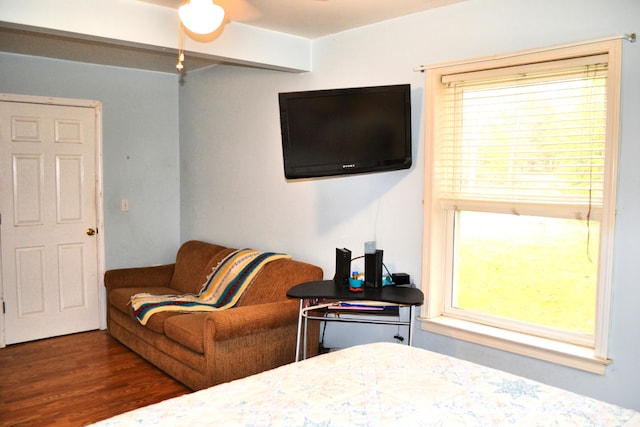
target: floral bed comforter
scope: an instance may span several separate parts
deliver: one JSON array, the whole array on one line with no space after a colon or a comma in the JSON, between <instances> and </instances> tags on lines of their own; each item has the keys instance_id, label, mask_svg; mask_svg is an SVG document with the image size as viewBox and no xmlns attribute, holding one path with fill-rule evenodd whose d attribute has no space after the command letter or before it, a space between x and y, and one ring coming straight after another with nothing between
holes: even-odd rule
<instances>
[{"instance_id":1,"label":"floral bed comforter","mask_svg":"<svg viewBox=\"0 0 640 427\"><path fill-rule=\"evenodd\" d=\"M384 426L582 426L640 426L640 413L586 397L493 369L421 349L393 343L376 343L353 347L320 356L135 410L100 422L96 426Z\"/></svg>"}]
</instances>

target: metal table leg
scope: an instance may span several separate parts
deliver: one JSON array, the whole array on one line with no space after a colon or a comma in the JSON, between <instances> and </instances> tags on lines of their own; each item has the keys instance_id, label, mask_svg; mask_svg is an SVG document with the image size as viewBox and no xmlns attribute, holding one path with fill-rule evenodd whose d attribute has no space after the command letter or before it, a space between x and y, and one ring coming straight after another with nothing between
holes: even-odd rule
<instances>
[{"instance_id":1,"label":"metal table leg","mask_svg":"<svg viewBox=\"0 0 640 427\"><path fill-rule=\"evenodd\" d=\"M415 307L414 305L410 305L409 315L409 319L408 340L408 346L412 346L413 337L414 317Z\"/></svg>"},{"instance_id":2,"label":"metal table leg","mask_svg":"<svg viewBox=\"0 0 640 427\"><path fill-rule=\"evenodd\" d=\"M300 359L300 347L302 322L303 310L303 299L300 299L299 314L297 333L296 344L296 351L295 360L297 363Z\"/></svg>"}]
</instances>

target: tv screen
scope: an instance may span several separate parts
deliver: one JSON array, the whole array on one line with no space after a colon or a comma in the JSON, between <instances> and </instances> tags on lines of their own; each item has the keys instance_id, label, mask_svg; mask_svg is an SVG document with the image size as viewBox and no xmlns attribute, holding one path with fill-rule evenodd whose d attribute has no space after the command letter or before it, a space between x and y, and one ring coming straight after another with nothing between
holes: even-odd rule
<instances>
[{"instance_id":1,"label":"tv screen","mask_svg":"<svg viewBox=\"0 0 640 427\"><path fill-rule=\"evenodd\" d=\"M407 169L411 166L411 104L410 84L280 93L279 98L281 129L285 178L292 179L328 176Z\"/></svg>"}]
</instances>

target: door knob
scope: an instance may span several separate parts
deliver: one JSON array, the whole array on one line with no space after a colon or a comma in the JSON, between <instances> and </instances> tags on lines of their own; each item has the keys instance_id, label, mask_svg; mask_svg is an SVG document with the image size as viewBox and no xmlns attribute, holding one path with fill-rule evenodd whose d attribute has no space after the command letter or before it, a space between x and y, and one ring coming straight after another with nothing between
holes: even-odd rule
<instances>
[{"instance_id":1,"label":"door knob","mask_svg":"<svg viewBox=\"0 0 640 427\"><path fill-rule=\"evenodd\" d=\"M86 234L90 236L92 236L96 234L96 230L93 229L93 228L89 228L86 230Z\"/></svg>"}]
</instances>

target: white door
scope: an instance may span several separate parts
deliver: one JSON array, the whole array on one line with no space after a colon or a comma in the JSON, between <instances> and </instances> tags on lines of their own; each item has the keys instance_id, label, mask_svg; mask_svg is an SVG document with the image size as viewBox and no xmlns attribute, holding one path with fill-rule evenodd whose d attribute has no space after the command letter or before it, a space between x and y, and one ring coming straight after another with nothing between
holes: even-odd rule
<instances>
[{"instance_id":1,"label":"white door","mask_svg":"<svg viewBox=\"0 0 640 427\"><path fill-rule=\"evenodd\" d=\"M0 106L0 234L2 284L5 314L4 318L5 344L9 344L100 328L97 235L98 220L96 202L96 109L76 106L1 101Z\"/></svg>"}]
</instances>

